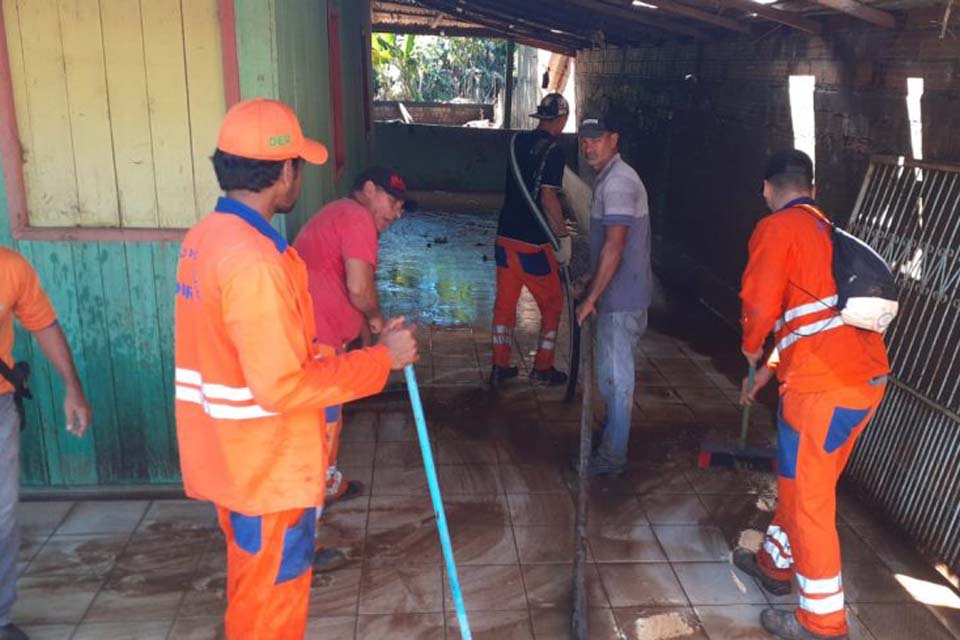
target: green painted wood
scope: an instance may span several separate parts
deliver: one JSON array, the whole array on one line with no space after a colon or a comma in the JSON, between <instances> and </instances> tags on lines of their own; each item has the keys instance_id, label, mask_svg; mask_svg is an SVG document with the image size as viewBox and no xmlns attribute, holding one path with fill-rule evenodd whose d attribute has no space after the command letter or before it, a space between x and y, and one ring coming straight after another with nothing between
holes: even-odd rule
<instances>
[{"instance_id":1,"label":"green painted wood","mask_svg":"<svg viewBox=\"0 0 960 640\"><path fill-rule=\"evenodd\" d=\"M123 450L119 435L119 425L117 420L114 367L110 349L109 307L104 290L102 270L111 266L106 263L107 255L100 251L100 245L95 243L76 243L74 247L74 256L77 275L77 296L84 313L83 331L78 342L74 342L74 351L82 350L85 360L92 364L81 377L93 412L92 430L96 449L95 454L98 482L107 484L124 481L116 462L120 459Z\"/></svg>"},{"instance_id":2,"label":"green painted wood","mask_svg":"<svg viewBox=\"0 0 960 640\"><path fill-rule=\"evenodd\" d=\"M173 293L179 244L175 243L146 243L14 241L10 234L5 181L0 169L0 242L21 252L37 270L57 310L94 413L92 430L80 441L64 431L63 384L28 333L18 327L14 355L32 363L35 400L27 404L28 429L22 436L21 479L25 486L45 487L164 484L179 481L173 406ZM241 93L244 99L258 95L283 99L295 106L308 135L330 143L330 106L328 94L326 0L235 0ZM316 209L343 192L368 159L360 110L348 105L360 103L357 37L370 6L367 0L340 1L343 46L345 117L348 157L343 179L334 185L332 164L306 169L303 202L288 222L279 215L277 225L289 237Z\"/></svg>"},{"instance_id":3,"label":"green painted wood","mask_svg":"<svg viewBox=\"0 0 960 640\"><path fill-rule=\"evenodd\" d=\"M33 257L42 282L57 313L59 324L72 348L75 363L81 380L92 377L83 350L77 349L79 338L84 332L82 321L83 312L78 303L74 258L71 245L67 243L49 243L33 247ZM52 367L49 382L51 391L52 433L47 434L55 438L60 455L60 468L63 484L89 484L97 482L94 436L90 431L80 439L66 431L66 418L63 408L65 389L62 380Z\"/></svg>"},{"instance_id":4,"label":"green painted wood","mask_svg":"<svg viewBox=\"0 0 960 640\"><path fill-rule=\"evenodd\" d=\"M139 424L123 424L124 429L139 431L143 442L138 461L146 465L147 476L151 482L169 482L178 478L172 455L175 439L167 407L169 400L163 380L164 371L161 350L160 331L158 323L157 297L152 247L128 247L126 253L134 352L131 364L135 371L136 381L135 386L141 390L138 406Z\"/></svg>"},{"instance_id":5,"label":"green painted wood","mask_svg":"<svg viewBox=\"0 0 960 640\"><path fill-rule=\"evenodd\" d=\"M38 345L29 337L32 358L30 362L32 367L31 384L32 399L29 404L36 410L36 415L29 424L27 428L35 430L42 439L42 450L46 465L47 479L52 484L63 484L64 480L61 468L61 459L56 432L57 426L57 415L62 412L61 404L54 399L52 384L52 377L56 375L47 359L43 357ZM45 286L55 287L57 283L45 284L51 281L43 276L43 265L39 263L43 260L42 248L25 243L18 247L24 256L35 268Z\"/></svg>"}]
</instances>

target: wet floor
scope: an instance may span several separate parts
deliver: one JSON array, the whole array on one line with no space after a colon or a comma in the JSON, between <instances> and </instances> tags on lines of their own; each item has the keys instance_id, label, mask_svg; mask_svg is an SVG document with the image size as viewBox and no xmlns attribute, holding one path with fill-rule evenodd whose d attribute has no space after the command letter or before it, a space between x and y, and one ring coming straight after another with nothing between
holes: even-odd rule
<instances>
[{"instance_id":1,"label":"wet floor","mask_svg":"<svg viewBox=\"0 0 960 640\"><path fill-rule=\"evenodd\" d=\"M531 386L523 376L494 395L483 384L490 365L489 311L493 297L491 251L494 217L426 214L399 222L383 239L380 271L386 309L419 319L423 357L418 368L434 452L474 638L558 640L569 638L575 479L567 464L577 444L579 403L564 404L559 390ZM737 544L756 546L776 502L775 479L766 474L696 468L697 445L705 433L732 436L739 427L736 374L740 366L736 337L700 309L677 299L651 313L651 329L641 342L628 472L622 479L598 481L592 487L586 576L591 640L767 639L756 622L763 607L792 605L792 598L773 598L729 565L730 550ZM224 548L211 507L186 500L22 503L21 594L13 615L38 639L205 639L218 637L224 602ZM329 507L320 530L320 543L344 550L351 562L338 572L313 576L308 637L327 640L459 638L410 410L402 393L390 393L347 407L340 463L347 476L365 483L364 496ZM842 495L838 516L851 637L860 640L934 640L960 637L960 596L942 577L850 495ZM527 372L536 335L536 312L527 298L514 350L517 364ZM752 437L762 442L774 434L774 412L768 405L752 413Z\"/></svg>"}]
</instances>

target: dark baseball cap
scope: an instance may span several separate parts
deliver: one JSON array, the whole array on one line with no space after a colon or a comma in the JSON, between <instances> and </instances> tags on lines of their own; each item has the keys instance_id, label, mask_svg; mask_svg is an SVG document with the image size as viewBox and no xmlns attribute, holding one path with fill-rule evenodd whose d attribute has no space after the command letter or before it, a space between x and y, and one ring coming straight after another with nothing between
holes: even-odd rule
<instances>
[{"instance_id":1,"label":"dark baseball cap","mask_svg":"<svg viewBox=\"0 0 960 640\"><path fill-rule=\"evenodd\" d=\"M541 101L535 113L529 115L529 117L544 120L552 120L569 114L569 105L566 99L560 93L552 93L545 96Z\"/></svg>"},{"instance_id":2,"label":"dark baseball cap","mask_svg":"<svg viewBox=\"0 0 960 640\"><path fill-rule=\"evenodd\" d=\"M395 172L388 168L380 166L374 166L368 168L359 174L354 182L353 186L354 190L360 190L367 181L371 181L377 186L395 198L405 201L407 188L404 180Z\"/></svg>"},{"instance_id":3,"label":"dark baseball cap","mask_svg":"<svg viewBox=\"0 0 960 640\"><path fill-rule=\"evenodd\" d=\"M774 153L768 160L763 180L769 180L780 175L792 175L802 177L812 183L814 175L813 163L810 157L802 151L795 149L784 149Z\"/></svg>"},{"instance_id":4,"label":"dark baseball cap","mask_svg":"<svg viewBox=\"0 0 960 640\"><path fill-rule=\"evenodd\" d=\"M589 115L582 120L577 134L582 137L593 138L599 137L605 133L619 133L620 129L614 118L607 114L601 115Z\"/></svg>"}]
</instances>

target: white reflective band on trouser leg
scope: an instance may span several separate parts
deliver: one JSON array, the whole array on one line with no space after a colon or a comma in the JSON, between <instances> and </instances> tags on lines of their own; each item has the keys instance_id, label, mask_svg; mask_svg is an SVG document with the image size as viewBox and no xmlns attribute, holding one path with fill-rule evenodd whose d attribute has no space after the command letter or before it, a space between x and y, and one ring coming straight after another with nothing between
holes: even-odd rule
<instances>
[{"instance_id":1,"label":"white reflective band on trouser leg","mask_svg":"<svg viewBox=\"0 0 960 640\"><path fill-rule=\"evenodd\" d=\"M771 538L777 541L777 542L787 555L792 555L792 550L786 532L778 526L774 525L769 525L766 535Z\"/></svg>"},{"instance_id":2,"label":"white reflective band on trouser leg","mask_svg":"<svg viewBox=\"0 0 960 640\"><path fill-rule=\"evenodd\" d=\"M836 304L838 300L838 296L834 295L814 302L801 305L788 310L783 314L782 318L777 321L775 325L775 330L778 331L783 328L787 322L803 316L833 308Z\"/></svg>"},{"instance_id":3,"label":"white reflective band on trouser leg","mask_svg":"<svg viewBox=\"0 0 960 640\"><path fill-rule=\"evenodd\" d=\"M200 389L178 385L176 385L175 396L177 400L194 404L201 406L206 414L216 419L229 420L245 420L275 416L279 414L267 411L258 405L252 404L238 406L209 402Z\"/></svg>"},{"instance_id":4,"label":"white reflective band on trouser leg","mask_svg":"<svg viewBox=\"0 0 960 640\"><path fill-rule=\"evenodd\" d=\"M812 323L803 326L784 336L777 344L777 349L781 354L799 339L812 336L822 332L844 326L844 321L839 315L835 317Z\"/></svg>"},{"instance_id":5,"label":"white reflective band on trouser leg","mask_svg":"<svg viewBox=\"0 0 960 640\"><path fill-rule=\"evenodd\" d=\"M842 579L840 574L831 578L819 579L810 579L798 573L796 575L798 585L803 593L809 595L823 595L834 594L842 590Z\"/></svg>"},{"instance_id":6,"label":"white reflective band on trouser leg","mask_svg":"<svg viewBox=\"0 0 960 640\"><path fill-rule=\"evenodd\" d=\"M540 342L540 350L551 351L555 349L555 342L551 341L545 341Z\"/></svg>"},{"instance_id":7,"label":"white reflective band on trouser leg","mask_svg":"<svg viewBox=\"0 0 960 640\"><path fill-rule=\"evenodd\" d=\"M494 335L491 342L495 345L510 345L510 340L509 336L504 336Z\"/></svg>"},{"instance_id":8,"label":"white reflective band on trouser leg","mask_svg":"<svg viewBox=\"0 0 960 640\"><path fill-rule=\"evenodd\" d=\"M774 564L777 568L782 570L789 569L793 562L792 558L782 555L779 548L773 542L768 540L764 543L763 548L771 558Z\"/></svg>"},{"instance_id":9,"label":"white reflective band on trouser leg","mask_svg":"<svg viewBox=\"0 0 960 640\"><path fill-rule=\"evenodd\" d=\"M825 615L842 611L844 607L844 596L842 592L823 598L809 598L801 595L799 599L799 607L805 611L818 615Z\"/></svg>"}]
</instances>

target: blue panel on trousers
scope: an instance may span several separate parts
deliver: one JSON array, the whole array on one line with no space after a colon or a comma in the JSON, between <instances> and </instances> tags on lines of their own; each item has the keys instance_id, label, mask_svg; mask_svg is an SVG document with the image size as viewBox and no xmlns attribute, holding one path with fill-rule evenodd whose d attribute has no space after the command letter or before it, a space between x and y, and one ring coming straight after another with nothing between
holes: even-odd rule
<instances>
[{"instance_id":1,"label":"blue panel on trousers","mask_svg":"<svg viewBox=\"0 0 960 640\"><path fill-rule=\"evenodd\" d=\"M235 544L243 550L251 554L255 554L260 551L262 543L262 522L260 516L248 516L230 511L230 520Z\"/></svg>"},{"instance_id":2,"label":"blue panel on trousers","mask_svg":"<svg viewBox=\"0 0 960 640\"><path fill-rule=\"evenodd\" d=\"M495 262L497 266L503 268L507 268L507 256L504 247L499 245L495 245L494 251L495 255Z\"/></svg>"},{"instance_id":3,"label":"blue panel on trousers","mask_svg":"<svg viewBox=\"0 0 960 640\"><path fill-rule=\"evenodd\" d=\"M844 445L849 438L852 432L865 418L869 414L869 409L852 409L841 407L837 407L834 411L823 447L827 453L832 453Z\"/></svg>"},{"instance_id":4,"label":"blue panel on trousers","mask_svg":"<svg viewBox=\"0 0 960 640\"><path fill-rule=\"evenodd\" d=\"M536 253L519 253L518 255L522 270L528 275L539 276L549 275L551 272L551 267L546 254L543 250Z\"/></svg>"},{"instance_id":5,"label":"blue panel on trousers","mask_svg":"<svg viewBox=\"0 0 960 640\"><path fill-rule=\"evenodd\" d=\"M276 585L301 577L313 563L316 520L316 508L304 509L301 519L285 532L282 556L277 578Z\"/></svg>"},{"instance_id":6,"label":"blue panel on trousers","mask_svg":"<svg viewBox=\"0 0 960 640\"><path fill-rule=\"evenodd\" d=\"M325 416L326 422L330 423L334 423L340 418L341 408L340 404L335 406L325 408Z\"/></svg>"},{"instance_id":7,"label":"blue panel on trousers","mask_svg":"<svg viewBox=\"0 0 960 640\"><path fill-rule=\"evenodd\" d=\"M782 414L782 404L777 418L778 434L778 467L777 471L780 476L789 479L796 479L797 460L799 444L799 432L793 429L785 420Z\"/></svg>"}]
</instances>

